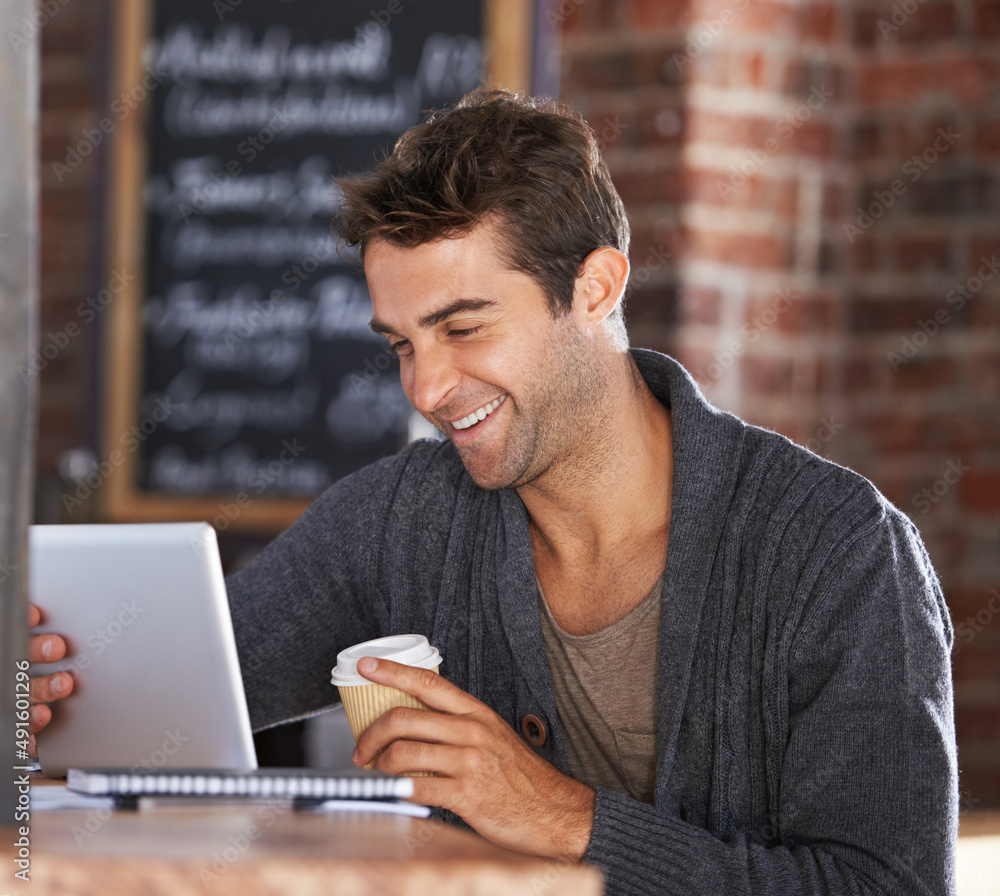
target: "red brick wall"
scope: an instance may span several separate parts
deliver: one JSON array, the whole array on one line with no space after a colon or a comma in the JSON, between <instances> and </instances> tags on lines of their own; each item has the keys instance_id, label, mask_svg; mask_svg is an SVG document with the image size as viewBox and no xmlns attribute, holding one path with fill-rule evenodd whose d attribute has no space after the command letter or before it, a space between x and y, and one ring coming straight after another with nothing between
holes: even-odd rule
<instances>
[{"instance_id":1,"label":"red brick wall","mask_svg":"<svg viewBox=\"0 0 1000 896\"><path fill-rule=\"evenodd\" d=\"M941 578L956 627L956 710L964 807L1000 805L1000 278L993 269L1000 263L1000 2L907 1L887 4L720 0L563 3L562 95L584 108L598 134L607 120L626 124L606 155L634 223L634 282L627 311L634 343L667 349L684 361L714 401L867 475L918 524ZM643 270L651 247L671 253L667 264Z\"/></svg>"},{"instance_id":2,"label":"red brick wall","mask_svg":"<svg viewBox=\"0 0 1000 896\"><path fill-rule=\"evenodd\" d=\"M101 288L102 270L100 231L101 150L87 152L86 134L105 114L101 109L108 68L107 0L61 0L40 10L41 70L40 161L40 353L33 366L40 379L39 429L37 447L39 518L47 522L58 521L62 488L56 469L64 451L89 443L88 423L96 409L96 355L99 321L79 313L78 306ZM86 155L73 154L82 142Z\"/></svg>"},{"instance_id":3,"label":"red brick wall","mask_svg":"<svg viewBox=\"0 0 1000 896\"><path fill-rule=\"evenodd\" d=\"M584 109L600 138L633 222L633 281L627 309L634 343L669 350L684 360L716 403L778 430L867 475L919 525L944 585L956 626L956 701L964 806L1000 805L1000 278L972 282L984 258L1000 257L1000 3L899 0L892 5L724 0L562 0L550 22L562 32L563 95ZM99 118L107 69L106 0L70 0L42 27L42 338L80 328L42 369L38 451L40 516L49 520L59 512L57 464L61 451L86 443L94 399L98 321L88 325L75 311L78 303L102 287L98 210L100 169L95 153L60 178L52 168ZM949 127L957 137L930 163L921 158ZM868 227L856 210L874 205L877 216Z\"/></svg>"},{"instance_id":4,"label":"red brick wall","mask_svg":"<svg viewBox=\"0 0 1000 896\"><path fill-rule=\"evenodd\" d=\"M845 393L851 404L849 459L876 482L919 525L941 577L956 626L956 710L964 806L1000 802L1000 312L1000 3L908 2L890 13L859 5L850 24L854 48L853 179L844 220L869 226L832 235L850 284L846 317Z\"/></svg>"}]
</instances>

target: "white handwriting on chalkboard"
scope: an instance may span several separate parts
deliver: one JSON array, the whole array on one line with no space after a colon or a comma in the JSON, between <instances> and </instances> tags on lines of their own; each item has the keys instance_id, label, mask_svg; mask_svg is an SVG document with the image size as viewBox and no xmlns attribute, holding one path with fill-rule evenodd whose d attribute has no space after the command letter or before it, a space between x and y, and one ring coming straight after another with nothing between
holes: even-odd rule
<instances>
[{"instance_id":1,"label":"white handwriting on chalkboard","mask_svg":"<svg viewBox=\"0 0 1000 896\"><path fill-rule=\"evenodd\" d=\"M425 41L417 75L417 82L425 97L437 98L449 93L463 94L477 86L482 75L482 45L480 41L469 37L440 34L432 34Z\"/></svg>"},{"instance_id":2,"label":"white handwriting on chalkboard","mask_svg":"<svg viewBox=\"0 0 1000 896\"><path fill-rule=\"evenodd\" d=\"M269 28L259 43L255 42L249 28L235 24L217 27L211 38L203 37L199 28L191 23L182 23L170 28L161 42L151 42L148 52L155 70L166 73L176 81L199 80L223 82L330 81L347 77L371 81L385 77L391 50L391 34L382 28L365 41L328 41L319 45L304 43L293 44L288 30L280 25Z\"/></svg>"},{"instance_id":3,"label":"white handwriting on chalkboard","mask_svg":"<svg viewBox=\"0 0 1000 896\"><path fill-rule=\"evenodd\" d=\"M284 442L284 452L291 460L260 458L251 446L239 442L219 453L195 459L189 458L179 448L168 446L161 448L154 454L150 467L150 481L152 486L163 491L200 494L211 493L228 493L238 490L248 490L257 495L263 494L316 495L331 482L323 462L299 456L304 449L298 441Z\"/></svg>"},{"instance_id":4,"label":"white handwriting on chalkboard","mask_svg":"<svg viewBox=\"0 0 1000 896\"><path fill-rule=\"evenodd\" d=\"M269 126L276 110L289 121L280 133L282 137L312 134L339 136L382 134L397 135L419 119L421 104L420 90L412 78L399 78L391 90L376 93L329 83L318 96L313 91L293 85L285 89L248 90L235 94L224 88L208 89L202 86L172 87L168 95L164 113L164 124L172 137L200 138L259 130Z\"/></svg>"},{"instance_id":5,"label":"white handwriting on chalkboard","mask_svg":"<svg viewBox=\"0 0 1000 896\"><path fill-rule=\"evenodd\" d=\"M146 184L146 207L167 220L188 220L197 214L212 215L237 213L300 221L315 217L330 218L339 211L342 194L331 182L330 161L317 155L306 159L295 169L280 169L267 174L245 174L238 162L231 161L224 169L216 156L177 159L171 167L170 176L155 176Z\"/></svg>"},{"instance_id":6,"label":"white handwriting on chalkboard","mask_svg":"<svg viewBox=\"0 0 1000 896\"><path fill-rule=\"evenodd\" d=\"M382 343L384 338L370 330L369 324L372 314L372 305L366 286L346 276L334 275L319 281L309 293L317 296L317 305L313 325L317 334L324 339L351 338Z\"/></svg>"},{"instance_id":7,"label":"white handwriting on chalkboard","mask_svg":"<svg viewBox=\"0 0 1000 896\"><path fill-rule=\"evenodd\" d=\"M374 333L368 325L372 314L372 304L365 285L347 276L336 275L322 278L311 288L307 297L289 295L280 290L273 290L267 299L262 299L260 287L250 282L224 287L213 297L208 282L200 280L174 282L165 299L151 297L144 307L143 324L160 348L170 348L190 336L223 340L231 347L251 339L278 335L294 339L309 336L315 340L355 339L382 343L382 337Z\"/></svg>"},{"instance_id":8,"label":"white handwriting on chalkboard","mask_svg":"<svg viewBox=\"0 0 1000 896\"><path fill-rule=\"evenodd\" d=\"M370 444L390 434L402 435L407 431L409 417L413 409L403 391L399 379L395 377L365 383L360 389L349 375L340 381L337 396L328 404L326 417L328 432L336 441L346 444Z\"/></svg>"},{"instance_id":9,"label":"white handwriting on chalkboard","mask_svg":"<svg viewBox=\"0 0 1000 896\"><path fill-rule=\"evenodd\" d=\"M219 372L236 372L251 375L256 379L267 384L279 383L300 370L305 370L309 362L311 347L308 337L264 336L242 341L195 334L185 342L184 359L186 367L208 373Z\"/></svg>"},{"instance_id":10,"label":"white handwriting on chalkboard","mask_svg":"<svg viewBox=\"0 0 1000 896\"><path fill-rule=\"evenodd\" d=\"M208 265L275 267L299 260L306 256L336 259L337 240L330 232L329 225L317 226L300 225L292 227L277 225L260 224L226 228L218 228L206 222L194 221L167 226L164 230L161 245L164 260L177 269L193 271Z\"/></svg>"},{"instance_id":11,"label":"white handwriting on chalkboard","mask_svg":"<svg viewBox=\"0 0 1000 896\"><path fill-rule=\"evenodd\" d=\"M319 385L310 378L304 379L285 389L203 390L202 376L191 371L184 371L176 376L162 395L150 394L149 400L164 398L175 409L165 425L173 431L203 430L203 435L211 435L218 445L226 444L244 428L255 428L277 433L292 432L310 419L318 404Z\"/></svg>"}]
</instances>

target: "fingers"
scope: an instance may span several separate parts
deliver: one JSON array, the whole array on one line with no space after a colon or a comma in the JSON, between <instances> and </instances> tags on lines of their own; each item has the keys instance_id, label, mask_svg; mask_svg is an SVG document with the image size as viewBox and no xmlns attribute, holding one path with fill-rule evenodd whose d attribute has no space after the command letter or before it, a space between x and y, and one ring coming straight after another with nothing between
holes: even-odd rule
<instances>
[{"instance_id":1,"label":"fingers","mask_svg":"<svg viewBox=\"0 0 1000 896\"><path fill-rule=\"evenodd\" d=\"M387 747L378 758L375 767L389 774L396 775L414 771L434 772L443 777L458 777L465 767L466 748L456 746L398 739Z\"/></svg>"},{"instance_id":2,"label":"fingers","mask_svg":"<svg viewBox=\"0 0 1000 896\"><path fill-rule=\"evenodd\" d=\"M30 736L30 755L35 756L34 734L49 724L52 718L52 711L46 704L51 701L61 699L72 693L74 686L74 681L70 673L64 671L31 678L29 685L29 701L28 728ZM61 636L53 634L37 634L30 637L29 642L28 659L33 663L43 663L54 662L64 657L67 653L67 644ZM28 628L33 629L43 621L42 609L30 603L28 609Z\"/></svg>"},{"instance_id":3,"label":"fingers","mask_svg":"<svg viewBox=\"0 0 1000 896\"><path fill-rule=\"evenodd\" d=\"M36 634L29 639L29 660L34 663L54 662L64 657L67 652L67 644L61 636L54 634ZM34 604L28 604L28 628L32 629L38 626L43 620L42 610Z\"/></svg>"},{"instance_id":4,"label":"fingers","mask_svg":"<svg viewBox=\"0 0 1000 896\"><path fill-rule=\"evenodd\" d=\"M50 707L45 704L38 704L30 707L29 712L29 755L33 757L37 757L37 752L35 745L34 734L41 729L48 725L52 718L52 713Z\"/></svg>"},{"instance_id":5,"label":"fingers","mask_svg":"<svg viewBox=\"0 0 1000 896\"><path fill-rule=\"evenodd\" d=\"M32 636L29 640L29 661L37 663L44 663L57 661L65 656L67 652L67 646L65 641L61 636L53 634L42 634Z\"/></svg>"},{"instance_id":6,"label":"fingers","mask_svg":"<svg viewBox=\"0 0 1000 896\"><path fill-rule=\"evenodd\" d=\"M441 744L465 743L480 739L471 728L478 725L467 718L405 707L397 707L390 710L377 719L359 736L354 754L354 762L361 767L369 762L390 744L401 739Z\"/></svg>"},{"instance_id":7,"label":"fingers","mask_svg":"<svg viewBox=\"0 0 1000 896\"><path fill-rule=\"evenodd\" d=\"M70 673L63 671L30 679L29 689L29 702L34 704L46 703L66 697L72 692L74 683Z\"/></svg>"},{"instance_id":8,"label":"fingers","mask_svg":"<svg viewBox=\"0 0 1000 896\"><path fill-rule=\"evenodd\" d=\"M414 777L414 789L409 801L450 809L478 830L476 822L487 802L486 794L491 788L488 778L494 786L497 780L495 770L484 767L482 754L472 747L404 740L396 740L380 755L374 767L381 771L395 775L416 772L433 772L433 777Z\"/></svg>"},{"instance_id":9,"label":"fingers","mask_svg":"<svg viewBox=\"0 0 1000 896\"><path fill-rule=\"evenodd\" d=\"M404 665L389 660L367 657L358 661L357 668L360 674L372 681L398 689L415 696L431 708L444 712L460 714L475 712L485 705L433 671Z\"/></svg>"}]
</instances>

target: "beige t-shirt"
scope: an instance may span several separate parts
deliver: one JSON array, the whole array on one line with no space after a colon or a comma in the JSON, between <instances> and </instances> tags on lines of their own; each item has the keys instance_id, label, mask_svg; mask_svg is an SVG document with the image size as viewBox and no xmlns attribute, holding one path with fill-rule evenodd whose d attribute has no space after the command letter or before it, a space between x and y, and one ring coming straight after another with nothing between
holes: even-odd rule
<instances>
[{"instance_id":1,"label":"beige t-shirt","mask_svg":"<svg viewBox=\"0 0 1000 896\"><path fill-rule=\"evenodd\" d=\"M656 762L656 701L662 586L662 575L647 597L624 618L593 634L575 636L562 631L553 619L539 584L538 588L543 638L553 679L557 711L564 738L570 776L592 787L606 787L652 805Z\"/></svg>"}]
</instances>

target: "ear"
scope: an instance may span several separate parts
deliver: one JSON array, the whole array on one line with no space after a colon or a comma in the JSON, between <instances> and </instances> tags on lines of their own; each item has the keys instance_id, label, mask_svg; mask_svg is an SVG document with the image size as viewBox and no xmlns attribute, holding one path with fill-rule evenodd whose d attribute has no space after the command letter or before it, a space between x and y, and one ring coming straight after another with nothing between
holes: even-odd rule
<instances>
[{"instance_id":1,"label":"ear","mask_svg":"<svg viewBox=\"0 0 1000 896\"><path fill-rule=\"evenodd\" d=\"M619 250L609 247L602 247L591 252L585 259L574 285L573 310L581 325L587 328L596 327L612 313L622 298L627 284L630 269L628 258Z\"/></svg>"}]
</instances>

